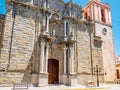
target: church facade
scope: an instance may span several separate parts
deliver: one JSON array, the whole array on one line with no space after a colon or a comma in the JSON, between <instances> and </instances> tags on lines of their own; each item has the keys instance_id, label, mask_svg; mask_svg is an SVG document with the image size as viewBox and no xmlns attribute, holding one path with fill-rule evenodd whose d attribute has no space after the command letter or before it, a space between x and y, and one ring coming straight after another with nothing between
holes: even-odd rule
<instances>
[{"instance_id":1,"label":"church facade","mask_svg":"<svg viewBox=\"0 0 120 90\"><path fill-rule=\"evenodd\" d=\"M116 78L115 75L115 69L114 54L112 34L112 28L111 19L110 8L108 4L104 4L99 0L90 0L83 10L82 7L75 4L71 1L66 3L62 0L6 0L6 4L7 10L5 17L0 19L1 34L0 45L0 85L5 86L9 86L15 83L27 83L31 84L35 86L42 86L50 84L56 84L71 85L84 84L91 80L96 83L96 65L99 70L99 78L101 83L106 82L113 83Z\"/></svg>"}]
</instances>

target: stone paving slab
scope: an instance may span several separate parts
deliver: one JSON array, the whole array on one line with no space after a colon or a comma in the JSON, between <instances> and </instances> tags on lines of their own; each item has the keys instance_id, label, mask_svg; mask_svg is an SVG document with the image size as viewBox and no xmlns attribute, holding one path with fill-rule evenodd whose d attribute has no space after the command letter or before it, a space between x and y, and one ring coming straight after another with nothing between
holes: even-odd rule
<instances>
[{"instance_id":1,"label":"stone paving slab","mask_svg":"<svg viewBox=\"0 0 120 90\"><path fill-rule=\"evenodd\" d=\"M120 85L118 84L115 85L111 84L109 85L101 85L99 88L95 87L91 87L79 86L81 85L77 86L73 86L69 87L71 86L57 85L52 85L41 87L29 87L29 89L15 89L18 90L120 90ZM14 87L0 87L0 90L14 90L12 88Z\"/></svg>"},{"instance_id":2,"label":"stone paving slab","mask_svg":"<svg viewBox=\"0 0 120 90\"><path fill-rule=\"evenodd\" d=\"M29 89L15 89L18 90L109 90L109 88L71 88L73 87L69 88L65 87L66 88L56 87L29 87ZM12 87L0 87L0 90L13 90Z\"/></svg>"}]
</instances>

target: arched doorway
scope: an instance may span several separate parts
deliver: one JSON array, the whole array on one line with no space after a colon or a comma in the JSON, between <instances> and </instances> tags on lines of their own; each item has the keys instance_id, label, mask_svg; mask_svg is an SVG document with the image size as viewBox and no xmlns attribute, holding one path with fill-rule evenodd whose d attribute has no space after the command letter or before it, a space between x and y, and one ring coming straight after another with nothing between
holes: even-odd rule
<instances>
[{"instance_id":1,"label":"arched doorway","mask_svg":"<svg viewBox=\"0 0 120 90\"><path fill-rule=\"evenodd\" d=\"M48 74L49 72L48 77L48 83L51 84L55 84L59 83L59 61L54 59L49 59L48 62Z\"/></svg>"}]
</instances>

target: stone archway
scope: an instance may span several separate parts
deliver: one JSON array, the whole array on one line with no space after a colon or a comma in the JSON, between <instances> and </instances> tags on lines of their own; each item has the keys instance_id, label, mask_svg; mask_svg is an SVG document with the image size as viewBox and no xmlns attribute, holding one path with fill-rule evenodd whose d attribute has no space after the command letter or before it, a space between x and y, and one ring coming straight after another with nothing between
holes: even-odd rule
<instances>
[{"instance_id":1,"label":"stone archway","mask_svg":"<svg viewBox=\"0 0 120 90\"><path fill-rule=\"evenodd\" d=\"M49 59L48 62L48 83L51 84L55 84L59 83L59 61L54 59Z\"/></svg>"}]
</instances>

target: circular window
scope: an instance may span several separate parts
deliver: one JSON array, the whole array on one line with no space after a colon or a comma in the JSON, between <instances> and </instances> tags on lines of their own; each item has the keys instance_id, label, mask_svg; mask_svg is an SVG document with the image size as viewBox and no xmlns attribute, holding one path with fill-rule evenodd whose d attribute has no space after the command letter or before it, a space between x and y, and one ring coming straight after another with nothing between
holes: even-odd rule
<instances>
[{"instance_id":1,"label":"circular window","mask_svg":"<svg viewBox=\"0 0 120 90\"><path fill-rule=\"evenodd\" d=\"M105 35L107 34L107 29L105 27L102 32L104 36Z\"/></svg>"}]
</instances>

